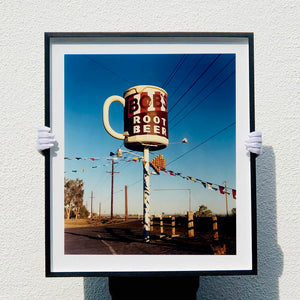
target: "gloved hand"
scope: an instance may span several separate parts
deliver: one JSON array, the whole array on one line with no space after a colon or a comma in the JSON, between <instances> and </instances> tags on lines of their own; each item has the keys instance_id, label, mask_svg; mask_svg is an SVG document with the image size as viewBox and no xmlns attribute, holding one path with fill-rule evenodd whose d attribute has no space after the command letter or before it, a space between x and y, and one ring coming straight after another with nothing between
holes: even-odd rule
<instances>
[{"instance_id":1,"label":"gloved hand","mask_svg":"<svg viewBox=\"0 0 300 300\"><path fill-rule=\"evenodd\" d=\"M42 127L38 127L38 137L36 147L37 150L40 151L47 149L48 149L54 146L55 138L54 140L54 135L55 134L51 133L50 134L51 128L44 126L40 126Z\"/></svg>"},{"instance_id":2,"label":"gloved hand","mask_svg":"<svg viewBox=\"0 0 300 300\"><path fill-rule=\"evenodd\" d=\"M258 131L254 131L249 134L249 137L245 142L246 149L250 152L254 153L258 155L262 154L262 133Z\"/></svg>"}]
</instances>

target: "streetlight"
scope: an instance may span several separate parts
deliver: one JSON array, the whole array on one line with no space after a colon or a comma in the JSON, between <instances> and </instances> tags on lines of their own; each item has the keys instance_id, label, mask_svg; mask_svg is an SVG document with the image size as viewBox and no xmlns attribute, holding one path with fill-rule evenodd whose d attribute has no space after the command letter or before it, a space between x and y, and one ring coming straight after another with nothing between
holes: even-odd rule
<instances>
[{"instance_id":1,"label":"streetlight","mask_svg":"<svg viewBox=\"0 0 300 300\"><path fill-rule=\"evenodd\" d=\"M145 158L144 157L138 154L131 151L123 150L120 148L118 148L117 152L117 156L118 158L122 158L123 156L123 152L132 154L133 155L137 156L141 158Z\"/></svg>"},{"instance_id":2,"label":"streetlight","mask_svg":"<svg viewBox=\"0 0 300 300\"><path fill-rule=\"evenodd\" d=\"M168 143L170 144L168 145L175 144L188 143L188 139L187 138L184 138L179 142Z\"/></svg>"}]
</instances>

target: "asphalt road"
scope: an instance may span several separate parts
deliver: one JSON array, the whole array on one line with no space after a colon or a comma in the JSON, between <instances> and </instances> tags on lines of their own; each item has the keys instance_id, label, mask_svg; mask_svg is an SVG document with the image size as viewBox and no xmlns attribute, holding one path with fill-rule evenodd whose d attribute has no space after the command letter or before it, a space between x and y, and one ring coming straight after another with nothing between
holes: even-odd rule
<instances>
[{"instance_id":1,"label":"asphalt road","mask_svg":"<svg viewBox=\"0 0 300 300\"><path fill-rule=\"evenodd\" d=\"M136 220L125 222L91 227L69 228L65 229L65 254L109 254L113 255L124 254L154 254L158 255L165 254L213 254L211 247L207 240L203 239L188 239L184 237L174 238L160 238L158 234L152 234L150 243L145 243L143 240L143 226L141 220Z\"/></svg>"}]
</instances>

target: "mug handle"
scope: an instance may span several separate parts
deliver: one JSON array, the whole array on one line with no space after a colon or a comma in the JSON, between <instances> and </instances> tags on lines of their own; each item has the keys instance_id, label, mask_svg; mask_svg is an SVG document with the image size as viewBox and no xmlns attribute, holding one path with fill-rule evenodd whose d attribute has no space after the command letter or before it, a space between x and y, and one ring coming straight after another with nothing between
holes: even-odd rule
<instances>
[{"instance_id":1,"label":"mug handle","mask_svg":"<svg viewBox=\"0 0 300 300\"><path fill-rule=\"evenodd\" d=\"M125 136L122 134L118 133L112 129L109 123L109 109L112 102L116 101L120 102L125 108L125 99L119 96L113 95L115 96L111 96L105 100L103 107L103 124L106 130L109 134L115 138L123 140L125 139Z\"/></svg>"}]
</instances>

